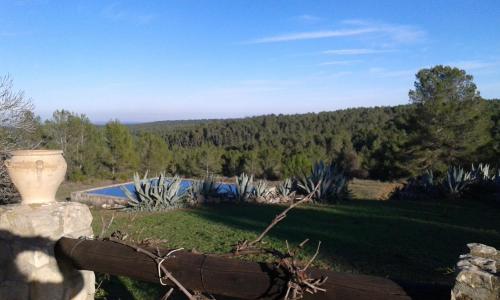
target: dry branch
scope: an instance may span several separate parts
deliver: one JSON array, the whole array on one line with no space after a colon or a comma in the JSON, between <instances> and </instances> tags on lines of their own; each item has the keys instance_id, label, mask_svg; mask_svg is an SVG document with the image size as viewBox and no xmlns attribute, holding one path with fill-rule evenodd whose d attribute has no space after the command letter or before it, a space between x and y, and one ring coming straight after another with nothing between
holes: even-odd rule
<instances>
[{"instance_id":1,"label":"dry branch","mask_svg":"<svg viewBox=\"0 0 500 300\"><path fill-rule=\"evenodd\" d=\"M256 239L252 241L245 240L236 244L233 250L234 255L261 253L267 253L273 255L277 260L275 263L278 268L282 268L287 276L287 290L284 297L285 300L297 300L303 298L305 293L314 294L318 292L326 292L326 289L320 287L327 281L327 276L322 276L318 278L313 278L306 272L308 268L316 258L319 253L321 242L319 242L315 253L305 266L302 268L296 258L297 252L302 249L309 240L308 238L298 245L295 251L291 251L287 240L286 243L287 253L283 253L276 249L266 249L258 248L257 245L262 243L263 239L269 231L286 217L288 212L299 205L311 200L319 185L317 185L312 192L300 200L292 204L275 217Z\"/></svg>"},{"instance_id":2,"label":"dry branch","mask_svg":"<svg viewBox=\"0 0 500 300\"><path fill-rule=\"evenodd\" d=\"M319 188L316 186L314 190L309 194L300 200L292 204L287 208L275 217L271 222L255 240L251 241L245 240L236 244L233 251L236 254L244 254L241 252L254 252L255 247L257 244L262 242L262 240L271 229L284 219L286 218L288 212L299 205L306 202L310 201L314 195L315 191Z\"/></svg>"},{"instance_id":3,"label":"dry branch","mask_svg":"<svg viewBox=\"0 0 500 300\"><path fill-rule=\"evenodd\" d=\"M191 294L166 268L163 264L165 260L169 258L172 254L178 251L183 250L183 248L173 250L169 252L164 256L157 255L145 249L135 245L126 243L121 240L113 238L110 238L109 241L123 245L133 248L137 252L145 254L156 262L158 269L158 273L159 281L161 285L168 285L162 281L163 279L167 279L174 283L175 285L188 299L193 300L199 299L199 298ZM167 292L168 293L162 298L166 300L173 290L172 289ZM157 247L157 249L158 255L160 251Z\"/></svg>"}]
</instances>

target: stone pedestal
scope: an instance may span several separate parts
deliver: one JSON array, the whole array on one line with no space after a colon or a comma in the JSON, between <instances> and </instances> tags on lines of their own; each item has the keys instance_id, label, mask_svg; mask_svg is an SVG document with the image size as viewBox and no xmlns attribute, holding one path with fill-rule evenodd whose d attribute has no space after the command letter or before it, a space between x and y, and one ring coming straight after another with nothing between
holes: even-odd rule
<instances>
[{"instance_id":1,"label":"stone pedestal","mask_svg":"<svg viewBox=\"0 0 500 300\"><path fill-rule=\"evenodd\" d=\"M0 206L0 298L5 300L16 299L69 299L88 300L94 298L95 278L93 272L76 270L67 262L56 260L54 253L54 246L56 241L63 236L74 238L93 236L91 225L92 217L87 206L79 203L67 202L53 202L49 203L24 205L17 204L5 205Z\"/></svg>"},{"instance_id":2,"label":"stone pedestal","mask_svg":"<svg viewBox=\"0 0 500 300\"><path fill-rule=\"evenodd\" d=\"M455 285L451 293L451 300L500 300L500 251L492 247L476 243L471 243L467 245L471 253L460 256L460 260L457 264L459 272L456 278Z\"/></svg>"}]
</instances>

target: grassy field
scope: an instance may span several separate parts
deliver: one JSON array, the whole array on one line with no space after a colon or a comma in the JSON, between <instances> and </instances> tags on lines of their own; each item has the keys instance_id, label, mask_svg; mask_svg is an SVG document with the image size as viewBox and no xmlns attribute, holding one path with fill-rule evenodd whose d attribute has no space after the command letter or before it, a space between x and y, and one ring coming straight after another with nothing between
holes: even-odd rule
<instances>
[{"instance_id":1,"label":"grassy field","mask_svg":"<svg viewBox=\"0 0 500 300\"><path fill-rule=\"evenodd\" d=\"M317 241L322 240L322 247L317 266L339 271L368 274L415 282L451 284L454 278L452 271L459 255L466 252L466 243L478 242L500 247L500 207L475 201L457 202L442 202L378 201L354 200L334 206L310 205L294 209L284 221L271 231L266 239L270 246L284 249L286 239L293 245L308 237L312 242L306 248L305 255L313 255ZM246 204L222 204L215 206L161 213L139 214L132 223L130 214L118 212L111 230L121 229L141 238L149 237L168 240L165 247L180 247L205 253L227 253L238 240L254 238L284 206ZM139 283L126 278L113 278L103 284L103 290L114 296L106 299L154 299L160 295L161 289L155 285ZM100 215L109 218L112 211L94 211L94 233L100 233ZM249 259L264 260L264 256Z\"/></svg>"}]
</instances>

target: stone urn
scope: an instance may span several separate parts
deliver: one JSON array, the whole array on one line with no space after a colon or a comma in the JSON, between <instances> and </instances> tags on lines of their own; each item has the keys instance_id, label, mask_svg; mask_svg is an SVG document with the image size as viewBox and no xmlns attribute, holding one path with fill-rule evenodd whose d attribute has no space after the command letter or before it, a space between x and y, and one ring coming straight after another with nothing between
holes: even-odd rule
<instances>
[{"instance_id":1,"label":"stone urn","mask_svg":"<svg viewBox=\"0 0 500 300\"><path fill-rule=\"evenodd\" d=\"M21 204L46 203L55 202L55 196L58 188L64 179L67 168L67 164L62 154L63 150L18 150L11 152L12 157L5 162L9 176L21 195Z\"/></svg>"}]
</instances>

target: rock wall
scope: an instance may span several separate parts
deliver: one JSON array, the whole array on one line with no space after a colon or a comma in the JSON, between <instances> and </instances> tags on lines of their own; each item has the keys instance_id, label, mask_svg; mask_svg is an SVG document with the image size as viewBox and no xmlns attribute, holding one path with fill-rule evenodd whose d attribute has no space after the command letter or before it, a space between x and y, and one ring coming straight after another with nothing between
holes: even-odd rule
<instances>
[{"instance_id":1,"label":"rock wall","mask_svg":"<svg viewBox=\"0 0 500 300\"><path fill-rule=\"evenodd\" d=\"M127 205L128 202L127 199L119 197L92 194L87 191L77 191L70 194L71 201L85 204L89 206L92 206L100 208L108 209L121 208Z\"/></svg>"},{"instance_id":2,"label":"rock wall","mask_svg":"<svg viewBox=\"0 0 500 300\"><path fill-rule=\"evenodd\" d=\"M500 251L492 247L476 243L467 244L471 253L460 256L460 260L457 264L459 272L456 278L455 285L451 293L451 300L500 300L500 279L499 275L500 267Z\"/></svg>"},{"instance_id":3,"label":"rock wall","mask_svg":"<svg viewBox=\"0 0 500 300\"><path fill-rule=\"evenodd\" d=\"M93 272L75 270L69 263L56 259L54 253L54 246L56 241L63 236L77 238L84 236L89 237L93 235L91 226L92 216L87 206L79 203L67 202L52 202L54 203L24 205L18 204L4 205L0 206L0 298L5 300L16 299L65 299L85 300L94 299L95 278Z\"/></svg>"}]
</instances>

